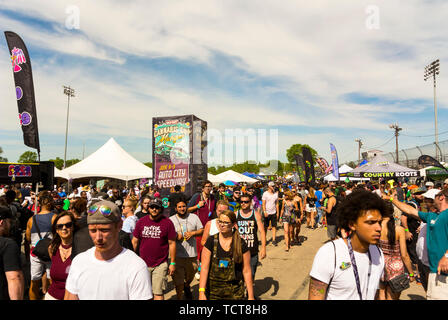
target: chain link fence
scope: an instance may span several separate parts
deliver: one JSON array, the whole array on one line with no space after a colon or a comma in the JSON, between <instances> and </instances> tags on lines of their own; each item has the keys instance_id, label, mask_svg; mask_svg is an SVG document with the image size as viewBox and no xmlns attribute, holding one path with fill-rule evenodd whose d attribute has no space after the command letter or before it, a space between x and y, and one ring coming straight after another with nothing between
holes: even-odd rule
<instances>
[{"instance_id":1,"label":"chain link fence","mask_svg":"<svg viewBox=\"0 0 448 320\"><path fill-rule=\"evenodd\" d=\"M383 153L383 156L388 159L388 160L410 168L416 169L420 169L422 168L417 161L420 156L424 154L431 156L441 162L448 162L448 139L443 141L439 141L437 146L435 143L418 146L411 148L399 150L398 155L398 162L396 152Z\"/></svg>"}]
</instances>

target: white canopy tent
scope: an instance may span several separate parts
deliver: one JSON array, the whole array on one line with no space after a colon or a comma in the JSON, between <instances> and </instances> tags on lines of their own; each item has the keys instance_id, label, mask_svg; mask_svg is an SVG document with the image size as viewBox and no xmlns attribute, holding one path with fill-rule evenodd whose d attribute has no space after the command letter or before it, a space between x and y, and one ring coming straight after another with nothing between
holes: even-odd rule
<instances>
[{"instance_id":1,"label":"white canopy tent","mask_svg":"<svg viewBox=\"0 0 448 320\"><path fill-rule=\"evenodd\" d=\"M217 176L210 173L208 173L207 178L208 180L214 184L217 184L221 182L219 178L215 177Z\"/></svg>"},{"instance_id":2,"label":"white canopy tent","mask_svg":"<svg viewBox=\"0 0 448 320\"><path fill-rule=\"evenodd\" d=\"M223 182L227 180L230 180L236 182L241 182L254 183L259 181L239 173L232 170L228 170L215 176L218 181L219 179L219 182Z\"/></svg>"},{"instance_id":3,"label":"white canopy tent","mask_svg":"<svg viewBox=\"0 0 448 320\"><path fill-rule=\"evenodd\" d=\"M57 178L62 178L68 180L69 178L69 177L66 173L61 170L60 170L55 167L54 168L54 177Z\"/></svg>"},{"instance_id":4,"label":"white canopy tent","mask_svg":"<svg viewBox=\"0 0 448 320\"><path fill-rule=\"evenodd\" d=\"M345 173L349 172L353 170L354 169L345 164L343 164L343 165L339 167L339 173ZM327 181L338 181L335 176L332 173L324 177L324 180ZM362 181L360 180L367 181L371 179L367 178L361 178L349 177L349 180L352 181ZM345 181L347 177L341 177L340 176L339 181Z\"/></svg>"},{"instance_id":5,"label":"white canopy tent","mask_svg":"<svg viewBox=\"0 0 448 320\"><path fill-rule=\"evenodd\" d=\"M129 154L111 137L105 144L96 151L80 162L61 171L65 175L72 179L88 177L97 177L110 178L128 181L143 178L152 178L153 170L134 158Z\"/></svg>"}]
</instances>

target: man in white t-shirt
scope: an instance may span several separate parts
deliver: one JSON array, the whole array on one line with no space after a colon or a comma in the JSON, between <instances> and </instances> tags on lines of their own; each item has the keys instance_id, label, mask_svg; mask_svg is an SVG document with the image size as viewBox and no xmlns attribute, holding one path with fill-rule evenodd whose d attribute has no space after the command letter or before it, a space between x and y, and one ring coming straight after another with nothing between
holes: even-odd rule
<instances>
[{"instance_id":1,"label":"man in white t-shirt","mask_svg":"<svg viewBox=\"0 0 448 320\"><path fill-rule=\"evenodd\" d=\"M176 214L169 218L173 223L177 234L176 243L176 268L173 277L178 300L182 300L182 296L185 291L185 300L192 300L192 295L190 285L194 278L197 271L198 271L197 255L196 237L201 237L203 233L203 227L202 223L197 215L192 213L187 213L187 204L185 200L179 200L175 205Z\"/></svg>"},{"instance_id":2,"label":"man in white t-shirt","mask_svg":"<svg viewBox=\"0 0 448 320\"><path fill-rule=\"evenodd\" d=\"M277 247L276 234L276 227L278 219L279 213L278 192L275 192L274 188L275 184L272 180L268 184L268 190L263 193L262 200L262 206L264 214L264 225L266 234L270 222L272 229L272 244Z\"/></svg>"},{"instance_id":3,"label":"man in white t-shirt","mask_svg":"<svg viewBox=\"0 0 448 320\"><path fill-rule=\"evenodd\" d=\"M120 210L114 203L104 200L96 203L89 207L87 221L89 232L95 246L88 250L77 255L73 260L66 283L66 291L64 300L148 300L153 298L150 276L145 262L131 250L121 247L119 243L119 232L123 226Z\"/></svg>"},{"instance_id":4,"label":"man in white t-shirt","mask_svg":"<svg viewBox=\"0 0 448 320\"><path fill-rule=\"evenodd\" d=\"M351 234L347 239L340 238L336 240L328 242L319 249L315 257L310 275L309 300L374 300L377 296L380 281L384 268L384 257L381 250L376 246L379 242L381 233L381 220L387 209L391 210L383 200L375 194L365 190L354 190L339 206L338 225Z\"/></svg>"}]
</instances>

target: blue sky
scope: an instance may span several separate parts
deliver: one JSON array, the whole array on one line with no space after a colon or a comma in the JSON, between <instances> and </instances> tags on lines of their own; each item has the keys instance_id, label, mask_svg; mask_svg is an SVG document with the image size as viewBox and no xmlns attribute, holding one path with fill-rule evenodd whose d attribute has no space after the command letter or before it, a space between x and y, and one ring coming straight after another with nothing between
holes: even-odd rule
<instances>
[{"instance_id":1,"label":"blue sky","mask_svg":"<svg viewBox=\"0 0 448 320\"><path fill-rule=\"evenodd\" d=\"M16 32L23 38L31 55L38 113L42 161L64 155L67 97L63 94L62 85L69 85L76 89L76 97L71 101L67 158L71 159L89 155L112 137L127 151L142 162L151 161L151 117L194 114L208 122L208 127L223 134L225 129L278 129L278 144L274 153L281 161L286 161L286 149L294 143L308 143L330 162L329 142L336 146L341 163L357 159L357 137L363 140L363 151L376 146L387 152L394 151L393 130L387 126L397 122L403 129L399 139L400 149L434 142L434 111L432 83L423 81L424 66L440 58L441 70L438 80L438 124L440 133L448 131L446 123L448 94L445 89L447 74L444 70L448 50L446 13L447 3L436 1L409 1L400 4L386 1L289 1L280 5L277 1L264 0L262 6L256 0L224 2L208 0L168 2L135 0L123 2L101 0L95 1L0 1L0 29ZM0 42L0 105L3 114L0 120L0 145L9 161L16 161L22 153L31 149L24 146L18 121L13 80L6 41ZM69 29L66 22L79 17L79 28ZM448 134L441 134L438 141L448 139Z\"/></svg>"}]
</instances>

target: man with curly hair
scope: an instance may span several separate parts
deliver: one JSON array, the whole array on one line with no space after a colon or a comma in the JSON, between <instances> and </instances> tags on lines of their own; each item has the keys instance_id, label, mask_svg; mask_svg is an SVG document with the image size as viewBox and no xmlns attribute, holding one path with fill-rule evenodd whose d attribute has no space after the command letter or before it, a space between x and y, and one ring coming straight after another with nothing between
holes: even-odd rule
<instances>
[{"instance_id":1,"label":"man with curly hair","mask_svg":"<svg viewBox=\"0 0 448 320\"><path fill-rule=\"evenodd\" d=\"M374 193L364 190L355 190L340 203L337 210L338 227L348 232L347 239L341 238L328 242L319 249L315 257L310 275L309 300L376 300L380 280L384 269L384 257L381 251L377 246L379 242L381 233L381 222L387 210L391 210L391 206Z\"/></svg>"}]
</instances>

